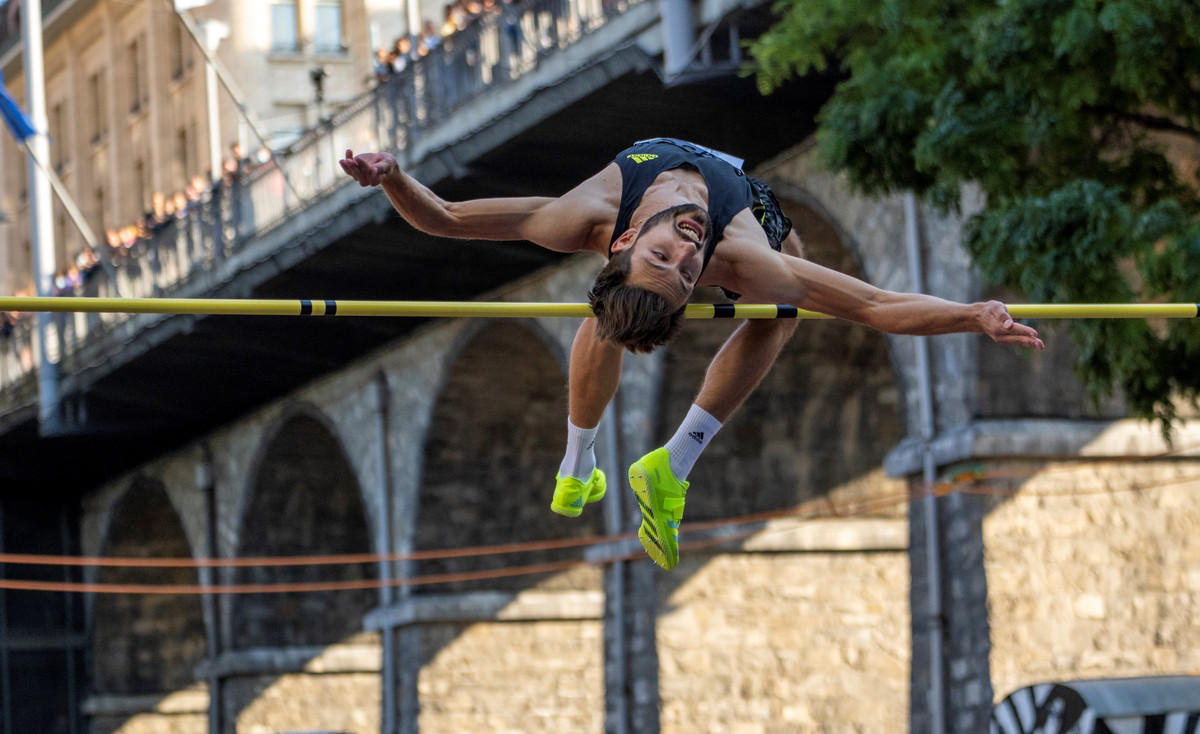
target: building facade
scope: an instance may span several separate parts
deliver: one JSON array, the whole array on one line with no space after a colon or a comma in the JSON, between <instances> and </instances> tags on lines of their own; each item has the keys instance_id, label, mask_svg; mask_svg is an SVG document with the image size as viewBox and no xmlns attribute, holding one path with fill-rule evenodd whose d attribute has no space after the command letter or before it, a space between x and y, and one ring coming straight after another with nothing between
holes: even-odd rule
<instances>
[{"instance_id":1,"label":"building facade","mask_svg":"<svg viewBox=\"0 0 1200 734\"><path fill-rule=\"evenodd\" d=\"M187 11L202 41L209 44L232 87L206 74L205 58L198 42L170 3L99 0L67 0L48 4L44 35L47 131L50 141L50 162L98 238L129 237L128 228L145 226L148 215L172 214L209 188L233 156L261 162L264 146L280 149L375 86L373 39L391 39L405 29L403 16L381 10L370 20L371 5L360 0L213 1ZM0 205L9 220L0 227L0 286L10 293L28 289L33 281L26 156L7 135L0 145ZM11 0L0 12L0 63L8 89L27 110L21 55L19 0ZM70 269L87 244L56 196L53 206L56 271Z\"/></svg>"}]
</instances>

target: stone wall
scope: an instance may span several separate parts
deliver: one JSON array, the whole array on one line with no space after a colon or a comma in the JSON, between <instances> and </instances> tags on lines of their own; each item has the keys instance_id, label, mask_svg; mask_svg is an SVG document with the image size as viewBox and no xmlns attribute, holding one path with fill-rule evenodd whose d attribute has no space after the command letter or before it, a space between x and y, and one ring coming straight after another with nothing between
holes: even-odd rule
<instances>
[{"instance_id":1,"label":"stone wall","mask_svg":"<svg viewBox=\"0 0 1200 734\"><path fill-rule=\"evenodd\" d=\"M148 714L136 714L131 717L119 716L92 716L90 734L206 734L208 730L208 721L205 712L180 715Z\"/></svg>"},{"instance_id":2,"label":"stone wall","mask_svg":"<svg viewBox=\"0 0 1200 734\"><path fill-rule=\"evenodd\" d=\"M997 698L1020 687L1049 680L1200 673L1200 628L1194 621L1200 597L1200 460L1192 458L1077 463L1016 461L988 463L987 471L1014 478L987 484L988 489L999 493L983 526L992 648L989 663Z\"/></svg>"},{"instance_id":3,"label":"stone wall","mask_svg":"<svg viewBox=\"0 0 1200 734\"><path fill-rule=\"evenodd\" d=\"M359 734L379 731L379 675L373 671L322 674L298 673L278 675L236 676L224 684L228 715L222 725L222 734L276 734L280 732L314 732L318 731Z\"/></svg>"},{"instance_id":4,"label":"stone wall","mask_svg":"<svg viewBox=\"0 0 1200 734\"><path fill-rule=\"evenodd\" d=\"M1194 490L1200 481L1200 464L1194 455L1200 436L1194 421L1179 424L1173 447L1164 443L1158 427L1135 421L1028 420L1024 421L979 421L958 435L942 437L933 445L947 479L967 472L955 492L937 500L941 554L947 731L967 734L987 725L993 704L1018 688L1035 683L1094 678L1200 674L1200 659L1187 652L1196 641L1191 616L1197 593L1198 551L1193 537L1200 513ZM929 729L929 670L928 575L922 551L926 530L924 512L912 513L913 731ZM893 470L899 466L900 449L888 458ZM910 455L907 465L915 473L918 466Z\"/></svg>"},{"instance_id":5,"label":"stone wall","mask_svg":"<svg viewBox=\"0 0 1200 734\"><path fill-rule=\"evenodd\" d=\"M659 633L663 732L753 732L759 734L798 734L874 732L899 734L906 731L909 620L906 609L907 563L903 547L884 552L732 554L689 553L661 586Z\"/></svg>"},{"instance_id":6,"label":"stone wall","mask_svg":"<svg viewBox=\"0 0 1200 734\"><path fill-rule=\"evenodd\" d=\"M423 734L455 734L472 731L500 734L530 734L558 732L604 732L604 692L602 626L598 621L541 621L529 623L504 622L466 625L427 625L420 630L422 651L418 690L420 698L419 731Z\"/></svg>"}]
</instances>

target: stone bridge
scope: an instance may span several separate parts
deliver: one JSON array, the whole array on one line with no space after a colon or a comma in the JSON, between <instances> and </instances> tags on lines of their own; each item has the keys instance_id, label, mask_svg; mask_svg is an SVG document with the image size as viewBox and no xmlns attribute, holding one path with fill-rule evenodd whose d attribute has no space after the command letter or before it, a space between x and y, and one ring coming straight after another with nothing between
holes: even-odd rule
<instances>
[{"instance_id":1,"label":"stone bridge","mask_svg":"<svg viewBox=\"0 0 1200 734\"><path fill-rule=\"evenodd\" d=\"M7 357L0 411L1 552L194 560L171 568L4 565L5 579L102 584L86 594L33 591L0 595L4 731L140 732L745 731L930 731L928 638L944 623L950 731L980 731L991 714L994 674L1008 687L1033 654L1070 636L1057 627L1039 638L1019 613L990 618L991 609L1025 608L1071 584L1026 574L1020 528L1045 517L1018 504L955 494L942 502L945 620L926 616L925 518L910 514L908 477L921 466L913 341L834 321L803 323L762 387L727 425L693 473L680 567L659 573L629 540L637 513L620 490L573 521L547 511L566 422L565 373L576 320L352 320L139 316L61 320L56 328L62 401L55 430L39 430L35 386L18 354ZM739 43L769 20L762 6L698 5L697 41L666 74L658 4L633 3L611 16L567 3L546 11L569 42L484 93L471 78L453 100L426 98L419 75L381 89L296 145L289 155L209 202L208 227L170 234L96 290L175 296L580 301L600 261L549 255L525 243L448 242L422 236L396 218L383 194L341 181L332 167L341 148L389 148L444 198L563 192L632 140L666 133L746 156L748 170L774 187L814 260L893 290L909 288L903 201L859 198L815 161L810 133L833 79L807 78L764 100L737 71ZM1056 460L1148 456L1163 450L1154 431L1119 422L1120 405L1089 409L1068 374L1066 349L1026 359L966 335L932 340L939 466L970 459L1035 475ZM694 323L656 355L629 358L597 449L616 487L629 462L670 436L731 324ZM1082 521L1057 529L1080 542L1045 551L1074 564L1085 590L1061 612L1065 623L1110 624L1098 589L1143 567L1124 552L1092 565L1099 544ZM930 292L959 301L980 293L960 244L962 223L918 210L917 228ZM1101 530L1123 546L1178 559L1169 535L1152 528L1195 522L1197 502L1180 493L1129 498L1137 523L1113 522ZM1196 666L1124 638L1075 666L1135 675ZM1195 584L1185 570L1137 596L1148 610ZM1192 650L1185 617L1159 614L1167 645ZM1138 477L1177 478L1183 461L1162 458L1139 464ZM1113 464L1097 481L1130 484L1129 469ZM146 593L145 584L181 584L177 594ZM1113 603L1112 626L1128 629Z\"/></svg>"}]
</instances>

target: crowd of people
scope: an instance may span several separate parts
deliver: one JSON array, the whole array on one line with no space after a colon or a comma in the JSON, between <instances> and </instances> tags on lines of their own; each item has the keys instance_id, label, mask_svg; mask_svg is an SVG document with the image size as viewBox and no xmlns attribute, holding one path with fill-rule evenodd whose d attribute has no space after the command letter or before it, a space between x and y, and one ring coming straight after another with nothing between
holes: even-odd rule
<instances>
[{"instance_id":1,"label":"crowd of people","mask_svg":"<svg viewBox=\"0 0 1200 734\"><path fill-rule=\"evenodd\" d=\"M105 230L103 244L85 246L54 276L51 293L57 297L84 293L84 285L100 271L105 260L118 266L130 257L136 258L168 227L184 228L190 218L197 216L208 194L222 187L232 187L239 179L271 159L265 147L252 156L245 155L240 145L234 142L218 177L193 176L183 189L171 195L156 192L152 195L149 209L137 220ZM377 82L385 82L440 47L457 48L468 41L461 35L485 18L496 18L502 35L503 53L521 54L528 44L522 24L530 0L457 0L444 6L441 24L426 19L417 33L398 36L390 47L377 49L374 72ZM0 349L32 314L0 311ZM0 1L0 36L19 22L20 0ZM441 94L453 97L452 91L465 83L460 74L447 74L438 80ZM478 64L478 49L467 46L464 53L455 55L454 64ZM538 46L553 44L553 30L546 28L533 29ZM36 289L31 282L16 292L16 296L36 296ZM606 12L616 9L617 0L600 0Z\"/></svg>"},{"instance_id":2,"label":"crowd of people","mask_svg":"<svg viewBox=\"0 0 1200 734\"><path fill-rule=\"evenodd\" d=\"M441 24L425 19L417 33L403 35L396 38L391 46L376 50L375 74L378 81L385 82L394 75L405 71L410 65L441 46L453 47L460 35L486 17L497 17L510 53L517 53L525 40L521 24L525 0L457 0L444 6Z\"/></svg>"},{"instance_id":3,"label":"crowd of people","mask_svg":"<svg viewBox=\"0 0 1200 734\"><path fill-rule=\"evenodd\" d=\"M206 176L194 175L184 188L170 196L157 192L152 195L149 209L140 218L123 226L106 229L102 249L87 244L72 256L68 264L58 269L51 283L50 296L84 295L84 285L103 269L102 257L118 266L129 257L137 257L149 247L149 243L170 226L183 227L191 217L198 216L207 194L223 187L231 187L244 176L269 160L269 154L264 148L251 157L244 155L240 144L234 143L223 163L221 176L211 181ZM28 312L0 312L0 351L23 324L31 323L33 314ZM31 281L12 295L19 297L37 296L37 289Z\"/></svg>"}]
</instances>

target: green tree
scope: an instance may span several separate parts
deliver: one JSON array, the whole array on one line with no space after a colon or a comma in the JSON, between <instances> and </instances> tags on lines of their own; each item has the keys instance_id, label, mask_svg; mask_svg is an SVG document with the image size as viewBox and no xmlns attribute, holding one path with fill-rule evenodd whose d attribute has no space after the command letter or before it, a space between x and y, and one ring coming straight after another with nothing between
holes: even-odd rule
<instances>
[{"instance_id":1,"label":"green tree","mask_svg":"<svg viewBox=\"0 0 1200 734\"><path fill-rule=\"evenodd\" d=\"M1200 209L1195 164L1175 154L1181 150L1200 158L1200 2L1190 0L780 0L781 20L753 44L753 71L765 93L792 77L832 67L842 80L819 115L819 151L830 169L846 173L856 188L870 195L912 190L943 211L956 211L963 183L978 184L986 194L986 209L970 219L965 245L988 282L1019 293L1034 302L1200 301ZM1070 330L1078 348L1077 372L1094 399L1119 388L1133 413L1161 421L1165 432L1176 415L1174 397L1195 403L1200 382L1200 329L1194 321L1089 320L1071 322Z\"/></svg>"}]
</instances>

